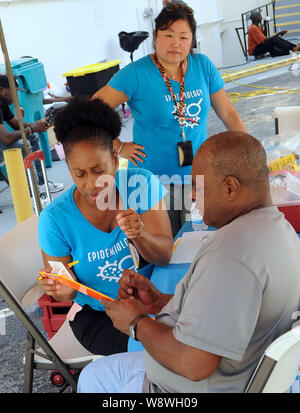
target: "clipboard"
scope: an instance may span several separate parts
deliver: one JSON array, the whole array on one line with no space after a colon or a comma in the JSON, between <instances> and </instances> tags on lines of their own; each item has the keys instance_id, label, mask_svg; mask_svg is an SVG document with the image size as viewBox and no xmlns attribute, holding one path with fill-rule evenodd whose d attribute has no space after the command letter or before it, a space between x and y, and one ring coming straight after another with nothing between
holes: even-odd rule
<instances>
[{"instance_id":1,"label":"clipboard","mask_svg":"<svg viewBox=\"0 0 300 413\"><path fill-rule=\"evenodd\" d=\"M103 298L110 301L116 302L117 300L114 299L106 295L88 287L72 279L66 277L62 275L43 272L42 271L38 273L43 277L47 277L54 280L55 281L60 283L89 296L96 299ZM156 318L150 315L149 316L153 321Z\"/></svg>"},{"instance_id":2,"label":"clipboard","mask_svg":"<svg viewBox=\"0 0 300 413\"><path fill-rule=\"evenodd\" d=\"M116 300L104 294L97 291L78 282L74 280L62 275L43 272L39 272L39 275L40 273L42 277L47 277L59 283L67 286L71 288L89 296L98 300L100 299L98 298L103 298L110 301L116 301Z\"/></svg>"}]
</instances>

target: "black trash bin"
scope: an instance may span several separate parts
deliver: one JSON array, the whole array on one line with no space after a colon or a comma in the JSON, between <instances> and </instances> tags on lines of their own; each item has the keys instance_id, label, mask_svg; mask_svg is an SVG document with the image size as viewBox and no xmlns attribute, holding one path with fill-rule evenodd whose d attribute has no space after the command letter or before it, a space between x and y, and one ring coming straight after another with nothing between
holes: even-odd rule
<instances>
[{"instance_id":1,"label":"black trash bin","mask_svg":"<svg viewBox=\"0 0 300 413\"><path fill-rule=\"evenodd\" d=\"M108 83L111 78L119 69L119 65L121 62L121 60L114 60L107 62L103 63L99 63L93 64L76 69L63 74L64 77L66 77L69 87L72 96L91 96Z\"/></svg>"}]
</instances>

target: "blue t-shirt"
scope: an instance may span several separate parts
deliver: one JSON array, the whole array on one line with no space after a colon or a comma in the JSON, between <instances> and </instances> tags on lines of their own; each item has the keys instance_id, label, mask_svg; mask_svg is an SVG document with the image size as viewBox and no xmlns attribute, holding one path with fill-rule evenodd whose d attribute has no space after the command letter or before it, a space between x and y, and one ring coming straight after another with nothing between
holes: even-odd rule
<instances>
[{"instance_id":1,"label":"blue t-shirt","mask_svg":"<svg viewBox=\"0 0 300 413\"><path fill-rule=\"evenodd\" d=\"M58 198L52 201L42 212L39 218L39 246L49 256L60 257L71 255L73 260L79 260L79 262L73 269L78 281L113 298L117 298L118 282L124 269L134 268L133 261L128 246L128 241L126 236L119 226L109 233L103 232L91 224L82 214L76 205L73 195L76 186L74 185ZM118 169L116 176L116 185L124 202L124 209L131 208L135 210L140 214L152 208L167 192L155 176L145 169ZM97 310L104 310L103 306L97 300L79 292L74 301L82 306L86 304Z\"/></svg>"},{"instance_id":2,"label":"blue t-shirt","mask_svg":"<svg viewBox=\"0 0 300 413\"><path fill-rule=\"evenodd\" d=\"M175 174L180 176L178 183L184 183L183 176L190 176L191 166L180 167L178 155L177 143L182 141L181 129L178 122L178 118L174 115L175 105L170 93L157 67L148 55L128 65L115 74L108 84L113 88L126 94L129 99L128 103L134 119L133 132L133 141L144 146L147 157L144 162L139 164L143 168L147 169L160 177L165 174L171 177ZM224 82L213 63L205 55L199 54L188 55L188 66L185 78L186 107L185 112L186 116L198 121L198 125L190 121L185 120L185 131L186 139L192 141L194 155L207 136L207 121L210 108L210 96L223 88ZM179 102L180 83L170 79L173 90ZM166 179L161 178L161 182L168 183Z\"/></svg>"}]
</instances>

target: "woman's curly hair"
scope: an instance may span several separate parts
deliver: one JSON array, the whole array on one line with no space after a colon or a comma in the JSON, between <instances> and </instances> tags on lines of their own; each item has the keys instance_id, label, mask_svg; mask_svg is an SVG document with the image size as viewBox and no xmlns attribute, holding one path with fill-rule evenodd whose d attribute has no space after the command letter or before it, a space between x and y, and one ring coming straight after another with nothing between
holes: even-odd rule
<instances>
[{"instance_id":1,"label":"woman's curly hair","mask_svg":"<svg viewBox=\"0 0 300 413\"><path fill-rule=\"evenodd\" d=\"M121 129L121 121L119 116L115 110L101 100L97 99L91 100L85 97L75 97L70 100L68 104L59 110L55 117L54 124L54 130L57 140L63 144L66 157L71 150L73 145L80 142L85 141L93 142L113 151L113 140L119 136Z\"/></svg>"}]
</instances>

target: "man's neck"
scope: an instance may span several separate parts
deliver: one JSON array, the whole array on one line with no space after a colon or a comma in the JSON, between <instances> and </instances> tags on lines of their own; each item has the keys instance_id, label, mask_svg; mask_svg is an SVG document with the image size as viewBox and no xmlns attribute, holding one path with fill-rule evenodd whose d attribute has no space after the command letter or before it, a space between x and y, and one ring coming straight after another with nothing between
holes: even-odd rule
<instances>
[{"instance_id":1,"label":"man's neck","mask_svg":"<svg viewBox=\"0 0 300 413\"><path fill-rule=\"evenodd\" d=\"M240 208L235 211L232 216L228 218L227 222L225 222L223 226L228 224L236 219L253 211L258 210L263 208L272 207L273 205L272 199L270 194L265 195L262 199L254 199L253 202L248 202L245 206L241 205Z\"/></svg>"}]
</instances>

